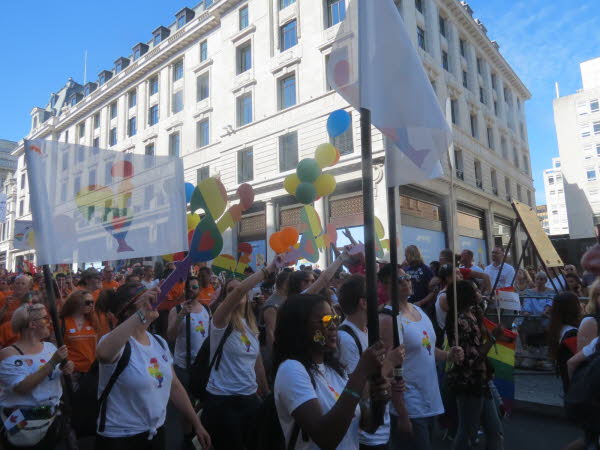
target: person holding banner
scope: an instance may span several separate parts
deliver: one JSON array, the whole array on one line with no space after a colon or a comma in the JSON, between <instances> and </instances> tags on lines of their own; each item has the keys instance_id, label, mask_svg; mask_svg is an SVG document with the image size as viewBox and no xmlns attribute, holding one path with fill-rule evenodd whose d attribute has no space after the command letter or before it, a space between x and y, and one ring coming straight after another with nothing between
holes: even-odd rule
<instances>
[{"instance_id":1,"label":"person holding banner","mask_svg":"<svg viewBox=\"0 0 600 450\"><path fill-rule=\"evenodd\" d=\"M116 318L119 325L99 341L96 353L99 364L99 375L98 394L103 394L123 357L127 362L112 387L100 411L95 450L166 450L164 423L166 415L167 404L170 400L185 419L192 424L194 432L203 448L210 448L211 440L194 410L185 390L174 371L170 352L166 343L162 338L148 332L148 328L159 315L153 306L159 293L158 289L147 290L143 285L129 283L114 291L106 290L106 305L110 315Z\"/></svg>"},{"instance_id":2,"label":"person holding banner","mask_svg":"<svg viewBox=\"0 0 600 450\"><path fill-rule=\"evenodd\" d=\"M72 374L74 367L73 362L67 360L68 353L66 345L58 349L52 343L46 342L50 335L50 318L44 306L40 304L24 305L15 310L11 321L14 333L20 336L16 343L0 351L0 415L5 427L1 435L2 448L8 450L30 448L38 450L54 450L60 438L56 420L62 389L60 377L61 373Z\"/></svg>"}]
</instances>

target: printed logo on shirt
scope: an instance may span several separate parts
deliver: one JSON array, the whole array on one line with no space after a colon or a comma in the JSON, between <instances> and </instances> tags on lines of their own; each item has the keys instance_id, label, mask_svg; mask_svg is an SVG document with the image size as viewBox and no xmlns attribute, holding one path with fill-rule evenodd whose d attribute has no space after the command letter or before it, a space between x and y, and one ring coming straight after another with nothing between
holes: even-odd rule
<instances>
[{"instance_id":1,"label":"printed logo on shirt","mask_svg":"<svg viewBox=\"0 0 600 450\"><path fill-rule=\"evenodd\" d=\"M431 342L429 338L428 334L424 329L423 333L424 337L422 339L422 346L428 350L430 356L431 354Z\"/></svg>"},{"instance_id":2,"label":"printed logo on shirt","mask_svg":"<svg viewBox=\"0 0 600 450\"><path fill-rule=\"evenodd\" d=\"M77 332L76 331L75 329L69 329L69 333L73 334Z\"/></svg>"},{"instance_id":3,"label":"printed logo on shirt","mask_svg":"<svg viewBox=\"0 0 600 450\"><path fill-rule=\"evenodd\" d=\"M203 338L204 336L205 338L205 333L206 333L203 321L199 320L198 323L199 324L195 327L195 331L201 333Z\"/></svg>"},{"instance_id":4,"label":"printed logo on shirt","mask_svg":"<svg viewBox=\"0 0 600 450\"><path fill-rule=\"evenodd\" d=\"M339 399L340 395L331 385L328 385L329 390L331 391L336 401Z\"/></svg>"},{"instance_id":5,"label":"printed logo on shirt","mask_svg":"<svg viewBox=\"0 0 600 450\"><path fill-rule=\"evenodd\" d=\"M14 365L15 363L15 366L19 367L23 365L23 361L18 359L16 359Z\"/></svg>"},{"instance_id":6,"label":"printed logo on shirt","mask_svg":"<svg viewBox=\"0 0 600 450\"><path fill-rule=\"evenodd\" d=\"M245 333L242 333L240 336L240 340L242 343L246 348L246 352L248 352L250 351L251 343Z\"/></svg>"},{"instance_id":7,"label":"printed logo on shirt","mask_svg":"<svg viewBox=\"0 0 600 450\"><path fill-rule=\"evenodd\" d=\"M150 360L150 364L152 364L148 367L148 371L150 375L158 381L158 388L161 388L164 380L164 377L160 369L160 366L158 362L157 358L151 358Z\"/></svg>"}]
</instances>

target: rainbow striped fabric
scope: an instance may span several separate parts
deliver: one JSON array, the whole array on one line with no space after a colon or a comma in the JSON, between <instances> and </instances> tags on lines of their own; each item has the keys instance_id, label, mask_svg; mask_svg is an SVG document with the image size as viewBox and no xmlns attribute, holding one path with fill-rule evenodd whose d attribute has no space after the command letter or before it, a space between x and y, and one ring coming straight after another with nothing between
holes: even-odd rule
<instances>
[{"instance_id":1,"label":"rainbow striped fabric","mask_svg":"<svg viewBox=\"0 0 600 450\"><path fill-rule=\"evenodd\" d=\"M505 410L509 415L512 410L515 395L514 374L517 333L504 329L504 336L512 340L510 342L498 341L491 349L487 355L495 371L494 383L502 399ZM484 317L484 323L488 331L491 331L498 325Z\"/></svg>"}]
</instances>

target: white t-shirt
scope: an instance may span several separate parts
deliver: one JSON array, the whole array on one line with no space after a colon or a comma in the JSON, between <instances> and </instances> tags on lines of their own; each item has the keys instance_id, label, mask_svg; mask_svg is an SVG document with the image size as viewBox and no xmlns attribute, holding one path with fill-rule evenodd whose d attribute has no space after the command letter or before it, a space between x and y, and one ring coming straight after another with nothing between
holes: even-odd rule
<instances>
[{"instance_id":1,"label":"white t-shirt","mask_svg":"<svg viewBox=\"0 0 600 450\"><path fill-rule=\"evenodd\" d=\"M192 364L202 344L209 334L210 318L207 310L204 306L200 313L190 313L191 322L190 327L191 332L190 335L191 362ZM179 319L179 327L174 349L174 364L181 368L186 368L186 354L187 318Z\"/></svg>"},{"instance_id":2,"label":"white t-shirt","mask_svg":"<svg viewBox=\"0 0 600 450\"><path fill-rule=\"evenodd\" d=\"M353 373L359 361L361 355L353 337L343 330L338 330L338 344L339 360L347 369L347 373ZM383 425L378 428L375 433L371 434L359 429L359 443L367 445L374 446L388 444L390 436L390 423L389 402L386 406ZM364 352L368 347L368 333L361 330L352 322L345 320L342 324L350 327L354 332L358 338Z\"/></svg>"},{"instance_id":3,"label":"white t-shirt","mask_svg":"<svg viewBox=\"0 0 600 450\"><path fill-rule=\"evenodd\" d=\"M514 268L509 264L505 263L502 269L498 283L496 287L497 289L499 288L510 287L515 274ZM494 287L495 282L498 277L500 270L501 264L494 266L494 264L490 264L485 268L484 273L490 277L491 286Z\"/></svg>"},{"instance_id":4,"label":"white t-shirt","mask_svg":"<svg viewBox=\"0 0 600 450\"><path fill-rule=\"evenodd\" d=\"M60 370L58 367L28 394L18 394L13 391L14 386L20 383L28 376L36 372L49 361L57 349L52 343L44 342L42 351L37 354L32 354L22 355L18 354L10 356L0 362L0 406L5 408L16 407L53 406L58 405L62 393L62 389L60 381Z\"/></svg>"},{"instance_id":5,"label":"white t-shirt","mask_svg":"<svg viewBox=\"0 0 600 450\"><path fill-rule=\"evenodd\" d=\"M159 284L159 281L160 280L156 279L150 281L146 281L143 279L142 278L141 283L146 289L151 289L155 287Z\"/></svg>"},{"instance_id":6,"label":"white t-shirt","mask_svg":"<svg viewBox=\"0 0 600 450\"><path fill-rule=\"evenodd\" d=\"M446 289L445 289L441 291L440 291L437 296L435 306L436 320L438 325L441 330L444 330L446 325L447 312L441 308L440 298L442 294L446 294Z\"/></svg>"},{"instance_id":7,"label":"white t-shirt","mask_svg":"<svg viewBox=\"0 0 600 450\"><path fill-rule=\"evenodd\" d=\"M582 349L582 354L583 352L584 356L588 358L594 354L596 350L596 346L598 341L598 337L596 337L586 346Z\"/></svg>"},{"instance_id":8,"label":"white t-shirt","mask_svg":"<svg viewBox=\"0 0 600 450\"><path fill-rule=\"evenodd\" d=\"M403 369L406 388L404 395L406 407L410 418L423 418L435 416L442 414L444 410L439 388L435 358L435 351L436 335L431 321L421 308L415 305L411 305L421 314L421 320L414 322L409 320L404 316L398 316L397 321L399 332L403 333L406 354L403 364Z\"/></svg>"},{"instance_id":9,"label":"white t-shirt","mask_svg":"<svg viewBox=\"0 0 600 450\"><path fill-rule=\"evenodd\" d=\"M213 395L251 395L256 393L257 389L255 366L260 347L258 339L248 326L246 322L242 319L245 329L245 334L234 329L225 342L218 371L212 368L206 390ZM210 338L211 361L227 328L218 329L211 321Z\"/></svg>"},{"instance_id":10,"label":"white t-shirt","mask_svg":"<svg viewBox=\"0 0 600 450\"><path fill-rule=\"evenodd\" d=\"M142 345L132 337L129 338L131 353L129 363L120 375L108 396L107 402L105 430L98 434L108 437L125 437L147 432L153 433L165 423L166 410L170 395L172 378L172 358L166 343L160 336L154 336L146 332L151 345ZM111 364L99 364L99 375L98 398L102 393L117 365L118 360ZM101 343L110 333L100 339ZM157 340L161 340L163 347Z\"/></svg>"},{"instance_id":11,"label":"white t-shirt","mask_svg":"<svg viewBox=\"0 0 600 450\"><path fill-rule=\"evenodd\" d=\"M300 406L313 399L318 399L323 413L327 413L335 404L347 384L347 377L342 377L332 369L322 364L318 366L318 370L313 373L316 386L313 387L309 374L301 363L295 360L286 360L280 366L277 372L274 387L274 397L279 419L287 443L288 445L292 434L295 422L292 414ZM338 446L337 450L359 450L359 429L360 409L357 405L354 417L346 434ZM320 448L310 439L305 443L300 432L293 449L298 450L317 450Z\"/></svg>"}]
</instances>

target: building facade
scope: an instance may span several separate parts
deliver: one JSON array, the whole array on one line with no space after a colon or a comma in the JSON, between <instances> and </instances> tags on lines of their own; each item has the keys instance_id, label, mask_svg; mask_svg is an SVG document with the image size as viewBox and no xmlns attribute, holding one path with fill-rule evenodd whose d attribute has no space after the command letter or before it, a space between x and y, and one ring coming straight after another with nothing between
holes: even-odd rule
<instances>
[{"instance_id":1,"label":"building facade","mask_svg":"<svg viewBox=\"0 0 600 450\"><path fill-rule=\"evenodd\" d=\"M536 208L536 213L543 229L546 234L550 234L550 229L548 217L548 212L547 205L537 205Z\"/></svg>"},{"instance_id":2,"label":"building facade","mask_svg":"<svg viewBox=\"0 0 600 450\"><path fill-rule=\"evenodd\" d=\"M554 114L560 157L568 219L569 234L572 239L591 238L595 236L594 226L600 222L600 58L581 63L582 89L576 93L554 99Z\"/></svg>"},{"instance_id":3,"label":"building facade","mask_svg":"<svg viewBox=\"0 0 600 450\"><path fill-rule=\"evenodd\" d=\"M6 213L4 222L0 222L0 267L7 267L7 260L11 249L13 232L13 227L15 216L16 183L15 172L17 168L17 158L12 154L18 146L17 142L0 139L0 193L6 194Z\"/></svg>"},{"instance_id":4,"label":"building facade","mask_svg":"<svg viewBox=\"0 0 600 450\"><path fill-rule=\"evenodd\" d=\"M329 141L325 122L330 112L344 107L351 113L352 125L346 133L332 141L343 155L333 170L338 184L334 194L314 203L323 223L333 223L339 228L348 227L359 237L362 232L362 212L359 116L328 86L325 69L331 47L345 12L345 0L202 0L195 8L178 11L173 24L156 28L149 39L134 45L126 57L117 58L112 69L101 72L96 80L82 86L71 80L59 93L53 94L47 107L33 109L30 138L45 138L126 152L180 156L183 160L186 180L195 183L209 176L219 177L232 197L241 183L251 182L256 194L255 204L233 232L226 232L224 252L232 252L240 242L250 242L264 260L273 256L267 244L269 235L282 227L299 225L301 206L283 190L282 180L295 170L298 160L313 156L316 146ZM524 103L531 95L499 51L499 45L489 39L484 25L476 19L467 3L454 0L405 0L396 2L437 95L452 124L455 148L458 248L472 248L478 262L486 263L491 245L508 242L514 214L509 202L513 198L533 206L533 193ZM400 208L396 213L402 245L416 244L424 251L426 260L437 259L439 250L450 245L449 236L453 235L449 201L449 176L417 185L403 186L397 190ZM387 228L384 155L387 142L375 129L373 143L376 215ZM25 171L22 144L15 153L19 158L18 175ZM515 251L518 258L524 236L519 234ZM18 196L27 199L27 189L19 187ZM21 217L30 218L28 200ZM328 256L322 254L319 266L326 265ZM98 168L98 182L102 182L103 168Z\"/></svg>"},{"instance_id":5,"label":"building facade","mask_svg":"<svg viewBox=\"0 0 600 450\"><path fill-rule=\"evenodd\" d=\"M547 206L546 217L548 228L547 233L552 236L557 235L569 235L569 229L568 216L564 186L564 179L562 170L561 158L552 158L552 168L544 170L544 184L546 200L546 208Z\"/></svg>"}]
</instances>

